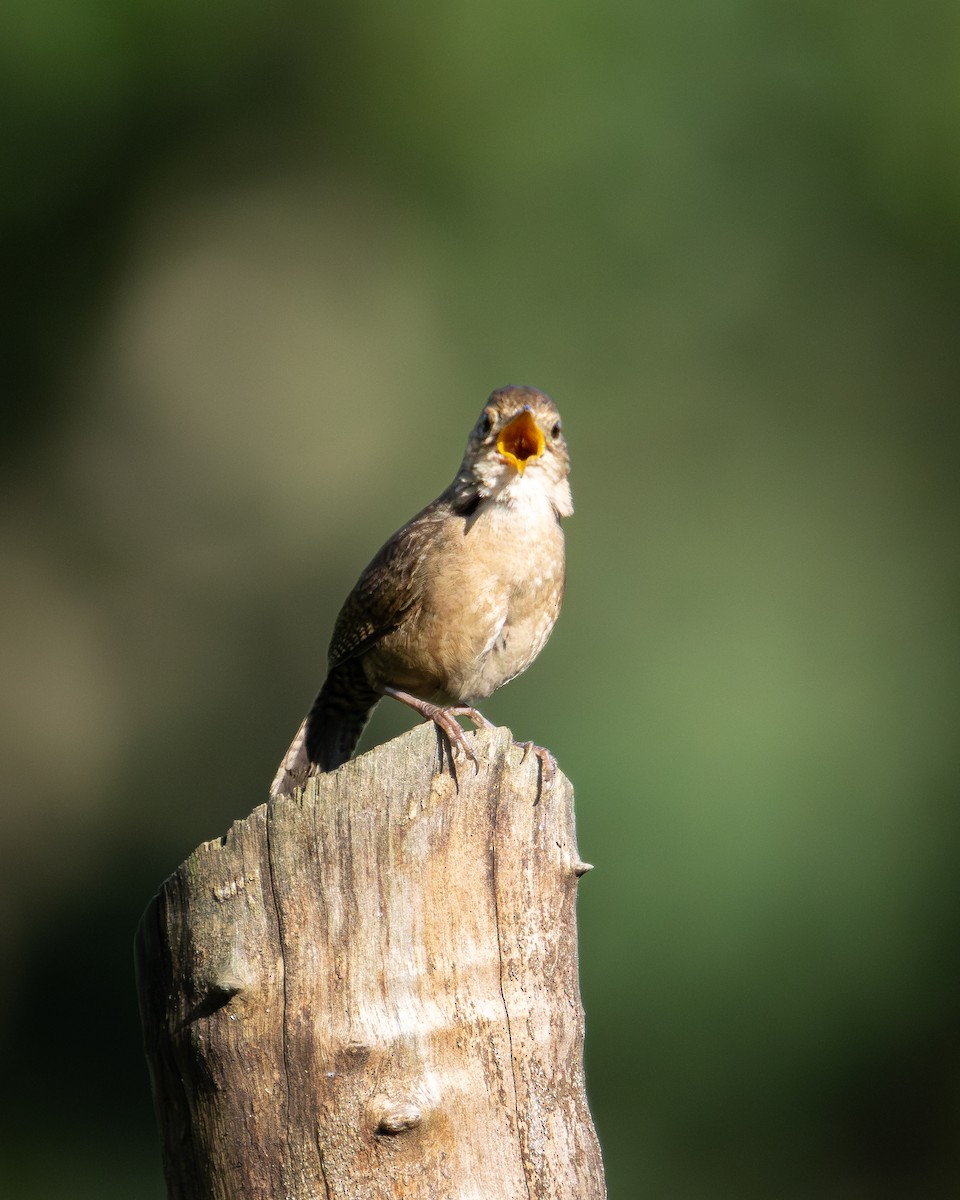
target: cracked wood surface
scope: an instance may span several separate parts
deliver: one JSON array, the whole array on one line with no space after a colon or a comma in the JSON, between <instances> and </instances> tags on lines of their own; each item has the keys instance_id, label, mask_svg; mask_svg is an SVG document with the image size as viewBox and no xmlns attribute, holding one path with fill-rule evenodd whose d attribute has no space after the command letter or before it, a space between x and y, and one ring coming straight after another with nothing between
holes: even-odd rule
<instances>
[{"instance_id":1,"label":"cracked wood surface","mask_svg":"<svg viewBox=\"0 0 960 1200\"><path fill-rule=\"evenodd\" d=\"M548 1200L600 1200L605 1194L599 1149L586 1102L582 1062L583 1018L577 972L575 894L583 870L575 845L572 787L561 773L540 788L538 760L513 745L507 729L475 734L480 770L458 763L458 779L437 771L437 737L425 724L235 823L224 838L201 845L167 881L145 912L136 941L142 1017L171 1200Z\"/></svg>"}]
</instances>

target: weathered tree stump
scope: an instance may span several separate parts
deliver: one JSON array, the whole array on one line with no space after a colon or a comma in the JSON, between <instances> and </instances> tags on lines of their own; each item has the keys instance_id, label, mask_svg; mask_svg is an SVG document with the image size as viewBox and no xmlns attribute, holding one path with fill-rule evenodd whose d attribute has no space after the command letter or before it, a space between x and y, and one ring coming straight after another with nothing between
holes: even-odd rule
<instances>
[{"instance_id":1,"label":"weathered tree stump","mask_svg":"<svg viewBox=\"0 0 960 1200\"><path fill-rule=\"evenodd\" d=\"M458 779L437 771L437 737L426 724L308 784L305 791L258 808L220 840L202 844L166 882L143 916L137 935L137 965L144 1029L171 1200L534 1200L600 1200L605 1194L599 1148L586 1102L582 1062L583 1018L577 975L575 900L577 879L586 869L575 848L571 784L561 773L539 790L537 759L514 746L506 729L475 735L481 769L458 763Z\"/></svg>"}]
</instances>

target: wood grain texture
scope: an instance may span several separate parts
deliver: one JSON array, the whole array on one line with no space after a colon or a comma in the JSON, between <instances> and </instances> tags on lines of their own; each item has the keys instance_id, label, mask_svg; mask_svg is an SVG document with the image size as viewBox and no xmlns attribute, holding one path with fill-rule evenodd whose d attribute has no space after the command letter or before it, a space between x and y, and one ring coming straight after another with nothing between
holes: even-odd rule
<instances>
[{"instance_id":1,"label":"wood grain texture","mask_svg":"<svg viewBox=\"0 0 960 1200\"><path fill-rule=\"evenodd\" d=\"M523 756L504 728L475 735L480 771L461 765L457 782L437 769L437 737L426 724L238 821L223 839L202 845L166 882L143 916L136 942L143 1023L171 1200L428 1200L598 1200L605 1195L600 1153L586 1101L582 1063L583 1019L577 974L575 887L584 870L575 845L571 784L560 773L539 792L537 759Z\"/></svg>"}]
</instances>

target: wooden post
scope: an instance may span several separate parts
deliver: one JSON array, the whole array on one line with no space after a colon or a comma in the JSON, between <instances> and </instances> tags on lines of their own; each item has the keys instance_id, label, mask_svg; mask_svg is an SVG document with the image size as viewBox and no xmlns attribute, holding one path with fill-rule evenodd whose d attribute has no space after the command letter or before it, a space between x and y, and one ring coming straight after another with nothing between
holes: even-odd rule
<instances>
[{"instance_id":1,"label":"wooden post","mask_svg":"<svg viewBox=\"0 0 960 1200\"><path fill-rule=\"evenodd\" d=\"M586 869L575 848L571 783L560 773L539 791L536 756L523 757L505 728L475 735L480 769L458 762L457 779L437 770L437 736L425 724L288 796L258 808L219 840L201 845L166 882L140 921L136 950L142 1016L171 1200L598 1200L605 1196L600 1152L586 1102L582 1063L583 1017L577 974L575 904L576 882Z\"/></svg>"}]
</instances>

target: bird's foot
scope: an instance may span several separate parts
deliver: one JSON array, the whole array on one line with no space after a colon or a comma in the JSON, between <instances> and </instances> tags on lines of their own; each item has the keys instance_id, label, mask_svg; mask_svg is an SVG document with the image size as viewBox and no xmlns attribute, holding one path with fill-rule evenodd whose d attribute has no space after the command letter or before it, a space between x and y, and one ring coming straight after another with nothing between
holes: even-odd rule
<instances>
[{"instance_id":1,"label":"bird's foot","mask_svg":"<svg viewBox=\"0 0 960 1200\"><path fill-rule=\"evenodd\" d=\"M453 758L460 752L473 764L475 773L479 773L479 761L475 752L472 747L466 739L466 733L456 719L458 712L456 708L441 708L437 706L429 706L436 711L425 715L432 720L440 732L446 737L451 753L451 773L455 774L453 767Z\"/></svg>"},{"instance_id":2,"label":"bird's foot","mask_svg":"<svg viewBox=\"0 0 960 1200\"><path fill-rule=\"evenodd\" d=\"M476 728L492 730L497 727L474 707L465 705L452 705L442 708L438 707L435 714L430 717L448 738L451 749L454 753L461 751L473 764L477 774L479 770L479 763L475 753L469 743L465 741L465 733L456 718L465 716Z\"/></svg>"},{"instance_id":3,"label":"bird's foot","mask_svg":"<svg viewBox=\"0 0 960 1200\"><path fill-rule=\"evenodd\" d=\"M557 765L555 757L549 750L530 741L513 743L524 751L521 762L525 761L528 755L532 752L540 764L540 772L543 782L550 784L557 773Z\"/></svg>"},{"instance_id":4,"label":"bird's foot","mask_svg":"<svg viewBox=\"0 0 960 1200\"><path fill-rule=\"evenodd\" d=\"M461 705L457 706L450 706L442 710L455 716L462 716L467 718L478 728L492 730L496 728L496 725L488 719L474 707Z\"/></svg>"},{"instance_id":5,"label":"bird's foot","mask_svg":"<svg viewBox=\"0 0 960 1200\"><path fill-rule=\"evenodd\" d=\"M472 747L466 737L466 733L457 720L457 716L466 716L475 726L492 729L496 727L480 714L478 710L468 706L454 706L442 707L421 699L401 690L384 685L381 690L384 694L396 699L412 708L426 720L432 721L440 732L446 737L451 756L451 770L453 774L453 757L460 753L473 764L476 773L479 773L479 761Z\"/></svg>"}]
</instances>

